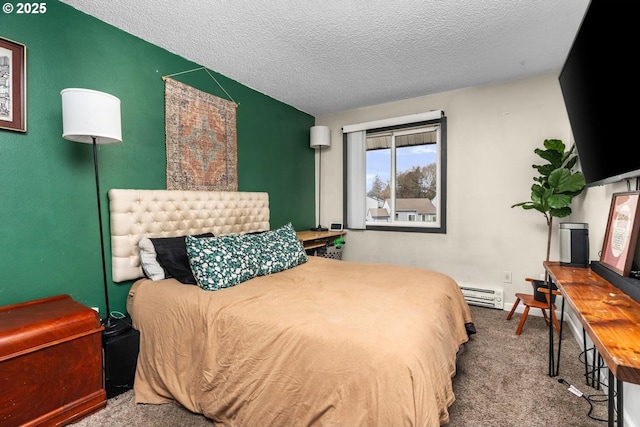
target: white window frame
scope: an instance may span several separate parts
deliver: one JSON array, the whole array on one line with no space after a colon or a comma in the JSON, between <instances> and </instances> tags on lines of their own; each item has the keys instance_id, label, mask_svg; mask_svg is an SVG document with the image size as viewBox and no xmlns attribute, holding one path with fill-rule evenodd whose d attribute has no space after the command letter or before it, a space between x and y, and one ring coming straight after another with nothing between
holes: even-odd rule
<instances>
[{"instance_id":1,"label":"white window frame","mask_svg":"<svg viewBox=\"0 0 640 427\"><path fill-rule=\"evenodd\" d=\"M446 117L441 109L429 112L347 126L343 127L345 189L344 193L345 219L345 228L390 231L406 231L436 233L446 233ZM437 126L438 130L437 154L438 172L437 183L436 222L426 222L398 221L394 216L396 212L393 207L390 213L390 223L382 223L374 221L366 221L366 131L373 133L391 129L397 135L415 133L416 129L407 128L421 126L422 131L430 126ZM391 174L395 177L395 142L391 151ZM395 189L392 185L391 194L391 203L395 205Z\"/></svg>"}]
</instances>

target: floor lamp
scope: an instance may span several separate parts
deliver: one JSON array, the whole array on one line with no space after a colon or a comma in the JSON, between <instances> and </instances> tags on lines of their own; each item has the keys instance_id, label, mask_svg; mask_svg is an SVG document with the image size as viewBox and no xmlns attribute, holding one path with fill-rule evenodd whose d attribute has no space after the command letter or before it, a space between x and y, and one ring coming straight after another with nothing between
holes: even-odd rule
<instances>
[{"instance_id":1,"label":"floor lamp","mask_svg":"<svg viewBox=\"0 0 640 427\"><path fill-rule=\"evenodd\" d=\"M118 323L112 318L110 309L107 283L104 240L100 194L97 145L118 143L122 142L121 125L120 100L116 97L105 93L92 90L76 88L69 88L61 91L62 100L63 138L74 142L89 143L93 145L93 155L99 228L101 248L104 295L106 306L106 316L102 323L105 329L104 334L116 333L119 328Z\"/></svg>"},{"instance_id":2,"label":"floor lamp","mask_svg":"<svg viewBox=\"0 0 640 427\"><path fill-rule=\"evenodd\" d=\"M322 175L322 164L321 162L322 148L330 146L330 128L326 126L312 126L310 130L310 147L315 149L318 148L319 152L319 163L318 202L318 221L319 223L317 227L310 229L313 231L327 231L327 228L321 225L320 217L321 215L321 201L322 195L321 191Z\"/></svg>"}]
</instances>

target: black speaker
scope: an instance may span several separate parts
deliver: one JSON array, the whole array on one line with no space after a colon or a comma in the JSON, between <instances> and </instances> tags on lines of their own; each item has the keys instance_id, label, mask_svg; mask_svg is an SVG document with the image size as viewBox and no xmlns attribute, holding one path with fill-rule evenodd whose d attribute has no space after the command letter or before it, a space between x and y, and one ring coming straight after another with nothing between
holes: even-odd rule
<instances>
[{"instance_id":1,"label":"black speaker","mask_svg":"<svg viewBox=\"0 0 640 427\"><path fill-rule=\"evenodd\" d=\"M589 244L588 225L585 223L560 223L559 232L559 240L560 256L559 260L561 265L579 267L589 267Z\"/></svg>"},{"instance_id":2,"label":"black speaker","mask_svg":"<svg viewBox=\"0 0 640 427\"><path fill-rule=\"evenodd\" d=\"M103 334L104 365L105 387L107 398L112 398L133 388L138 353L139 351L139 332L131 326L131 320L128 316L122 319L114 320L119 323L117 327L106 330Z\"/></svg>"}]
</instances>

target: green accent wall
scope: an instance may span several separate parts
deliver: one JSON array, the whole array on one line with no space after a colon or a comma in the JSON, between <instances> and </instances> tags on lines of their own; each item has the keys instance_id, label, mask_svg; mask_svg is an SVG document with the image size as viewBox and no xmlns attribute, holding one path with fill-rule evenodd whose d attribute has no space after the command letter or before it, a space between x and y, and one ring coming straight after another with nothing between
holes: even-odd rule
<instances>
[{"instance_id":1,"label":"green accent wall","mask_svg":"<svg viewBox=\"0 0 640 427\"><path fill-rule=\"evenodd\" d=\"M0 36L25 44L27 48L27 133L0 130L0 306L64 293L87 305L100 307L101 315L105 313L92 146L62 139L61 90L72 86L107 92L121 99L123 143L99 146L100 195L105 233L110 310L125 312L127 294L132 282L116 284L111 281L108 201L107 191L112 188L166 189L166 165L164 119L164 83L161 76L193 69L200 66L56 1L49 1L45 15L0 14ZM240 191L267 191L270 197L272 229L291 221L295 229L307 229L315 225L314 149L309 148L309 129L314 123L314 117L210 70L217 80L237 103L238 177ZM228 99L227 95L205 71L201 70L173 78L208 93Z\"/></svg>"}]
</instances>

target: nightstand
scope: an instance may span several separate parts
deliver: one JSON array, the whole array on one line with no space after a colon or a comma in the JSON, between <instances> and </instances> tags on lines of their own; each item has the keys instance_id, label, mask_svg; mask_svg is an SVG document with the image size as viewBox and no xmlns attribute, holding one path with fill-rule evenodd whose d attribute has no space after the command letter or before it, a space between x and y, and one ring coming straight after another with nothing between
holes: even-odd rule
<instances>
[{"instance_id":1,"label":"nightstand","mask_svg":"<svg viewBox=\"0 0 640 427\"><path fill-rule=\"evenodd\" d=\"M140 336L138 331L132 327L132 321L130 316L127 315L122 318L110 320L115 323L114 327L108 329L103 332L104 365L105 373L105 387L108 399L116 396L133 388L138 355L139 351L139 342Z\"/></svg>"}]
</instances>

